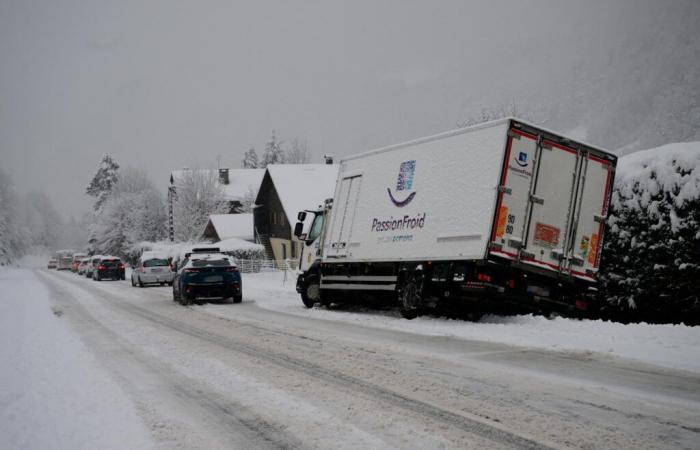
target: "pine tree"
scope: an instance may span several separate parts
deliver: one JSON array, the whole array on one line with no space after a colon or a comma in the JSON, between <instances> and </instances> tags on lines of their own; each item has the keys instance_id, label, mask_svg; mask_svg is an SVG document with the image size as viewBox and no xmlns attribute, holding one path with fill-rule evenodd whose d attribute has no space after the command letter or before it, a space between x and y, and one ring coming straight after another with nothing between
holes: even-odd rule
<instances>
[{"instance_id":1,"label":"pine tree","mask_svg":"<svg viewBox=\"0 0 700 450\"><path fill-rule=\"evenodd\" d=\"M242 161L243 168L250 169L254 169L259 167L259 162L257 154L254 147L252 147L247 151L245 152L244 157Z\"/></svg>"},{"instance_id":2,"label":"pine tree","mask_svg":"<svg viewBox=\"0 0 700 450\"><path fill-rule=\"evenodd\" d=\"M270 141L267 142L263 154L263 158L260 166L265 169L268 165L275 164L284 164L284 152L281 146L281 142L277 141L274 130L273 129Z\"/></svg>"},{"instance_id":3,"label":"pine tree","mask_svg":"<svg viewBox=\"0 0 700 450\"><path fill-rule=\"evenodd\" d=\"M93 208L96 211L100 211L102 206L111 193L112 189L118 180L118 174L119 164L106 154L101 161L97 172L86 189L86 194L96 198Z\"/></svg>"}]
</instances>

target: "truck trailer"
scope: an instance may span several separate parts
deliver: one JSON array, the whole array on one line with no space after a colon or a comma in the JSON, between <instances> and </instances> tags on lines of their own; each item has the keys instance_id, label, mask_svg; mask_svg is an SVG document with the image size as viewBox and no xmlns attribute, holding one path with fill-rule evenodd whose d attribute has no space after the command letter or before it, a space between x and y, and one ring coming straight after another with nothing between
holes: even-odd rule
<instances>
[{"instance_id":1,"label":"truck trailer","mask_svg":"<svg viewBox=\"0 0 700 450\"><path fill-rule=\"evenodd\" d=\"M476 317L487 312L521 312L584 311L590 307L598 278L604 230L614 178L616 158L612 153L514 118L507 118L350 156L341 161L334 196L316 211L300 212L295 234L305 240L296 287L306 306L371 299L397 301L403 317L410 318L441 304L459 307Z\"/></svg>"}]
</instances>

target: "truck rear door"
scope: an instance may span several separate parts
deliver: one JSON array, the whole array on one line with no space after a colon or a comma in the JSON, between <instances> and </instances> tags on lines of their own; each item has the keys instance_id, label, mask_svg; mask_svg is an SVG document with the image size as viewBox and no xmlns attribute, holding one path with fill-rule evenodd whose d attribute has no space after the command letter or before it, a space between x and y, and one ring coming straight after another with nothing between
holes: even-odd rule
<instances>
[{"instance_id":1,"label":"truck rear door","mask_svg":"<svg viewBox=\"0 0 700 450\"><path fill-rule=\"evenodd\" d=\"M609 198L612 185L614 168L612 162L594 155L588 154L582 159L581 176L575 201L575 209L570 243L568 243L566 263L564 269L576 276L593 280L596 278L600 260L605 219L609 205Z\"/></svg>"},{"instance_id":2,"label":"truck rear door","mask_svg":"<svg viewBox=\"0 0 700 450\"><path fill-rule=\"evenodd\" d=\"M326 253L326 257L334 257L338 258L347 256L357 204L362 178L359 174L342 178L336 202L334 201L330 235L330 247Z\"/></svg>"},{"instance_id":3,"label":"truck rear door","mask_svg":"<svg viewBox=\"0 0 700 450\"><path fill-rule=\"evenodd\" d=\"M539 150L539 161L537 161L537 172L529 200L529 214L528 223L520 256L521 261L542 267L546 267L559 271L566 252L565 247L569 237L573 201L579 175L581 158L578 151L550 141L543 140Z\"/></svg>"}]
</instances>

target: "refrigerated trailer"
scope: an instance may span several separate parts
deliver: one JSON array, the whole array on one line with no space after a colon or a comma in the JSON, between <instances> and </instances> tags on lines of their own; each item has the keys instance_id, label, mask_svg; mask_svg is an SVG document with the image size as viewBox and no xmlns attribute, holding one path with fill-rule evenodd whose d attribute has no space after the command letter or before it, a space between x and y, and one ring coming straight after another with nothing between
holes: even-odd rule
<instances>
[{"instance_id":1,"label":"refrigerated trailer","mask_svg":"<svg viewBox=\"0 0 700 450\"><path fill-rule=\"evenodd\" d=\"M384 297L397 300L404 316L409 318L440 304L456 305L474 312L584 310L589 306L598 276L605 225L617 159L609 152L514 118L508 118L355 155L341 160L334 198L315 214L324 226L306 241L298 287L305 304L340 302ZM302 224L295 231L304 237Z\"/></svg>"}]
</instances>

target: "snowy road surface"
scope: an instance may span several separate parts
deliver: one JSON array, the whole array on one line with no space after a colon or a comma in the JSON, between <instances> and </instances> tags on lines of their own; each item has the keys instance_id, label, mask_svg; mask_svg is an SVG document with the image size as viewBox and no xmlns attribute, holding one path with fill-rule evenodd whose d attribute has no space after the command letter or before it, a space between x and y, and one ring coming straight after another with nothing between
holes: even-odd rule
<instances>
[{"instance_id":1,"label":"snowy road surface","mask_svg":"<svg viewBox=\"0 0 700 450\"><path fill-rule=\"evenodd\" d=\"M690 364L687 371L651 365L592 352L561 352L410 331L422 323L403 321L402 330L362 325L361 321L335 319L347 311L290 312L287 307L270 307L275 292L255 284L255 276L246 278L244 303L185 307L173 303L169 288L132 288L128 282L95 282L69 273L50 271L7 270L0 272L1 354L5 363L0 372L0 448L444 448L699 448L700 439L700 377Z\"/></svg>"}]
</instances>

